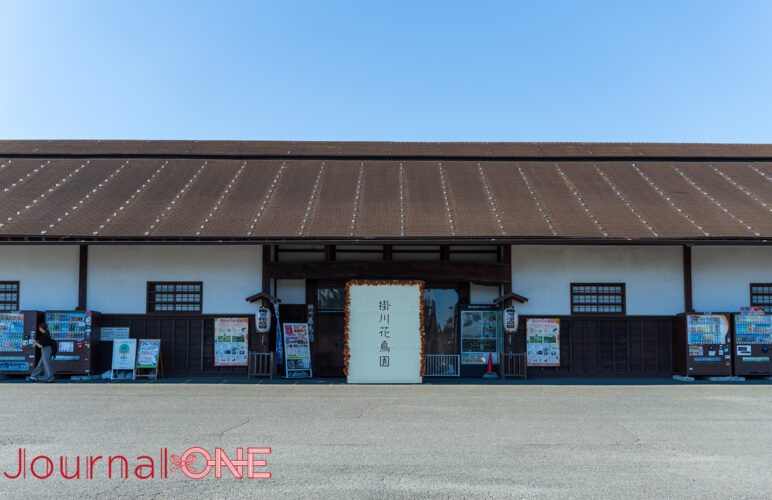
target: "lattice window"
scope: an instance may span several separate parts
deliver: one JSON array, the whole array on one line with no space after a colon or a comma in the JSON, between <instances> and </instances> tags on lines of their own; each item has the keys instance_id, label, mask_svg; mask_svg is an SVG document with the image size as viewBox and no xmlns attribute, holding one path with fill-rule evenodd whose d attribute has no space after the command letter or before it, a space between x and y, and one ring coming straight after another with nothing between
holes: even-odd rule
<instances>
[{"instance_id":1,"label":"lattice window","mask_svg":"<svg viewBox=\"0 0 772 500\"><path fill-rule=\"evenodd\" d=\"M17 311L19 308L19 281L2 281L0 284L0 311Z\"/></svg>"},{"instance_id":2,"label":"lattice window","mask_svg":"<svg viewBox=\"0 0 772 500\"><path fill-rule=\"evenodd\" d=\"M147 309L148 313L201 313L202 309L202 282L148 282L147 305Z\"/></svg>"},{"instance_id":3,"label":"lattice window","mask_svg":"<svg viewBox=\"0 0 772 500\"><path fill-rule=\"evenodd\" d=\"M621 283L571 283L571 308L572 314L607 314L612 315L625 314L625 284Z\"/></svg>"},{"instance_id":4,"label":"lattice window","mask_svg":"<svg viewBox=\"0 0 772 500\"><path fill-rule=\"evenodd\" d=\"M767 312L772 311L772 283L752 283L750 286L750 293L751 297L750 304L752 306L758 306L765 307Z\"/></svg>"}]
</instances>

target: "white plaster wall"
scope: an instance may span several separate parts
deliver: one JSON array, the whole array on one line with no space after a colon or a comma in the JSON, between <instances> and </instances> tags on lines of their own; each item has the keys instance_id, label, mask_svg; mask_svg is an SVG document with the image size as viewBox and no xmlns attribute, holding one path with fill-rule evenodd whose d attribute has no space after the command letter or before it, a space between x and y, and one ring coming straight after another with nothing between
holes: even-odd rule
<instances>
[{"instance_id":1,"label":"white plaster wall","mask_svg":"<svg viewBox=\"0 0 772 500\"><path fill-rule=\"evenodd\" d=\"M681 246L579 246L557 245L514 245L512 249L512 287L514 292L529 298L529 302L517 307L520 314L543 314L570 315L570 282L618 282L626 284L627 315L673 315L684 311L683 290L682 251Z\"/></svg>"},{"instance_id":2,"label":"white plaster wall","mask_svg":"<svg viewBox=\"0 0 772 500\"><path fill-rule=\"evenodd\" d=\"M499 286L491 286L479 285L472 283L470 286L470 304L492 304L494 300L501 295Z\"/></svg>"},{"instance_id":3,"label":"white plaster wall","mask_svg":"<svg viewBox=\"0 0 772 500\"><path fill-rule=\"evenodd\" d=\"M56 246L30 245L2 245L0 249L0 281L20 281L20 310L49 310L60 309L71 310L77 308L79 261L79 250L77 245Z\"/></svg>"},{"instance_id":4,"label":"white plaster wall","mask_svg":"<svg viewBox=\"0 0 772 500\"><path fill-rule=\"evenodd\" d=\"M772 283L772 246L694 246L692 252L693 309L699 312L737 312L741 306L750 306L750 283Z\"/></svg>"},{"instance_id":5,"label":"white plaster wall","mask_svg":"<svg viewBox=\"0 0 772 500\"><path fill-rule=\"evenodd\" d=\"M280 299L282 304L306 304L306 283L304 279L276 279L276 297Z\"/></svg>"},{"instance_id":6,"label":"white plaster wall","mask_svg":"<svg viewBox=\"0 0 772 500\"><path fill-rule=\"evenodd\" d=\"M88 308L105 313L146 313L147 281L203 281L203 299L202 310L203 314L242 313L253 311L254 306L245 302L245 298L260 291L262 287L262 247L255 245L123 245L117 246L95 245L89 247L88 292Z\"/></svg>"}]
</instances>

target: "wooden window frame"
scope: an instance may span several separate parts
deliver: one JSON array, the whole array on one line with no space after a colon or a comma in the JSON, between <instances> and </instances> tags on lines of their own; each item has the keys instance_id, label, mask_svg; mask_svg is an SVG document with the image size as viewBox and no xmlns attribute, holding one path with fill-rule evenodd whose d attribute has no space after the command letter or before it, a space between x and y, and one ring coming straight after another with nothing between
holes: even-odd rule
<instances>
[{"instance_id":1,"label":"wooden window frame","mask_svg":"<svg viewBox=\"0 0 772 500\"><path fill-rule=\"evenodd\" d=\"M12 309L0 308L0 312L6 312L17 311L19 310L20 296L20 281L0 281L0 285L5 286L11 285L15 285L15 291L0 290L0 294L9 293L15 293L16 297L16 301L8 301L4 300L0 301L0 303L4 306L7 304L13 304L14 306Z\"/></svg>"},{"instance_id":2,"label":"wooden window frame","mask_svg":"<svg viewBox=\"0 0 772 500\"><path fill-rule=\"evenodd\" d=\"M760 303L754 301L754 296L767 296L772 297L772 283L750 283L749 288L750 299L749 302L750 306L765 307L765 310L768 312L772 310L772 302L764 304ZM770 292L765 292L754 294L753 287L766 287L770 288Z\"/></svg>"},{"instance_id":3,"label":"wooden window frame","mask_svg":"<svg viewBox=\"0 0 772 500\"><path fill-rule=\"evenodd\" d=\"M203 314L203 281L148 281L147 285L146 308L147 314L158 315L199 315ZM153 287L158 285L169 286L199 286L198 292L187 292L174 290L173 292L159 292L162 293L170 293L174 294L181 293L199 293L199 302L178 302L175 300L171 302L161 302L164 304L170 304L174 306L178 304L183 305L198 304L198 310L178 310L158 311L154 310L156 304L161 303L154 300L155 296L158 292L153 290Z\"/></svg>"},{"instance_id":4,"label":"wooden window frame","mask_svg":"<svg viewBox=\"0 0 772 500\"><path fill-rule=\"evenodd\" d=\"M570 315L591 316L599 315L604 316L615 316L626 315L626 283L602 283L597 282L593 283L570 283ZM579 292L574 291L575 287L581 286L590 287L620 287L621 291L621 311L617 312L599 311L588 311L578 312L573 308L578 305L593 305L585 303L577 303L574 299L576 295L586 295L590 294L598 296L617 296L617 293ZM598 306L604 304L596 301L595 305Z\"/></svg>"}]
</instances>

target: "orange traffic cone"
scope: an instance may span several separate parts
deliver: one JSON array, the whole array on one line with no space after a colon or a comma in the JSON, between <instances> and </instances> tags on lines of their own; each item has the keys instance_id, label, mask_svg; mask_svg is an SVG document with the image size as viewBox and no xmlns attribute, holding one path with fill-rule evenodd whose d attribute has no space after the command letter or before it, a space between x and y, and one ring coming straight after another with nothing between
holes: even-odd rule
<instances>
[{"instance_id":1,"label":"orange traffic cone","mask_svg":"<svg viewBox=\"0 0 772 500\"><path fill-rule=\"evenodd\" d=\"M492 354L490 352L488 362L487 369L486 373L482 377L486 379L499 378L493 370Z\"/></svg>"}]
</instances>

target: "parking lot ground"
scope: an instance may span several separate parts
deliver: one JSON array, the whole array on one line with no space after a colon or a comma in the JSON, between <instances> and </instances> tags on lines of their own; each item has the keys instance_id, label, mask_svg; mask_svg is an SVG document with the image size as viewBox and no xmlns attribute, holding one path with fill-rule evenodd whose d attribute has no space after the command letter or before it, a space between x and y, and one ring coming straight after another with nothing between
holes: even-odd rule
<instances>
[{"instance_id":1,"label":"parking lot ground","mask_svg":"<svg viewBox=\"0 0 772 500\"><path fill-rule=\"evenodd\" d=\"M304 381L225 379L163 379L156 382L107 382L36 384L10 381L0 384L0 470L13 475L18 470L18 449L24 450L27 478L9 479L0 473L0 498L59 498L397 498L401 497L540 498L627 497L768 498L772 483L772 391L769 381L738 383L677 383L667 379L566 379L482 382L442 379L421 385L346 385L342 379ZM170 457L199 446L213 455L219 446L233 459L237 447L271 447L266 468L272 479L234 479L226 467L218 480L213 469L203 480L190 479L177 470L165 476L139 480L134 473L142 455L152 456L157 471L163 469L161 450L168 449L167 471L175 466ZM59 474L59 456L74 464L78 455L85 470L85 456L104 458L96 463L92 479L62 479ZM56 469L49 479L34 479L28 463L40 454L52 459ZM111 479L104 461L117 454L128 458L129 477L120 479L117 466ZM45 475L45 459L39 459L34 470ZM190 466L201 470L203 458Z\"/></svg>"}]
</instances>

